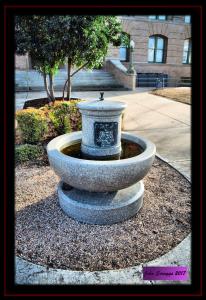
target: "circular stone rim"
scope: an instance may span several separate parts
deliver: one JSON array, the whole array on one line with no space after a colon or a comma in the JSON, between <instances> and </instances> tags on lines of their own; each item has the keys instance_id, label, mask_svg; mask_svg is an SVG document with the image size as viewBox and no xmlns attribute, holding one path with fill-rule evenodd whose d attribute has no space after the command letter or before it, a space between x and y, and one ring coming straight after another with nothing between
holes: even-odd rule
<instances>
[{"instance_id":1,"label":"circular stone rim","mask_svg":"<svg viewBox=\"0 0 206 300\"><path fill-rule=\"evenodd\" d=\"M121 134L121 138L124 138L132 142L139 144L144 150L143 152L135 156L121 160L103 161L105 160L90 160L77 158L63 154L61 151L61 149L67 146L69 146L73 144L82 140L82 131L76 131L78 132L67 133L59 136L53 139L48 143L47 147L47 151L48 155L52 153L51 152L61 159L62 158L69 160L71 160L78 163L86 161L87 165L101 165L103 164L107 166L120 165L120 166L139 162L143 161L150 158L150 157L155 156L156 152L156 145L147 139L142 137L142 136L131 134L127 132L122 131ZM67 138L70 138L69 141L66 141ZM65 140L64 144L61 142ZM133 140L135 139L136 141Z\"/></svg>"},{"instance_id":2,"label":"circular stone rim","mask_svg":"<svg viewBox=\"0 0 206 300\"><path fill-rule=\"evenodd\" d=\"M127 106L127 104L123 102L117 101L111 101L107 100L99 101L101 100L96 100L94 101L84 101L77 103L77 107L81 110L92 111L99 111L101 114L101 111L120 111L124 110Z\"/></svg>"},{"instance_id":3,"label":"circular stone rim","mask_svg":"<svg viewBox=\"0 0 206 300\"><path fill-rule=\"evenodd\" d=\"M76 158L63 154L60 150L67 146L81 141L82 133L81 131L68 134L62 135L50 141L47 147L47 151L50 165L58 176L66 183L75 188L96 192L104 192L115 191L129 187L145 177L151 167L155 157L156 149L155 145L151 142L139 136L123 132L122 137L129 140L137 143L145 149L142 153L131 158L119 160L103 161L105 160L89 160ZM121 180L124 176L125 180Z\"/></svg>"}]
</instances>

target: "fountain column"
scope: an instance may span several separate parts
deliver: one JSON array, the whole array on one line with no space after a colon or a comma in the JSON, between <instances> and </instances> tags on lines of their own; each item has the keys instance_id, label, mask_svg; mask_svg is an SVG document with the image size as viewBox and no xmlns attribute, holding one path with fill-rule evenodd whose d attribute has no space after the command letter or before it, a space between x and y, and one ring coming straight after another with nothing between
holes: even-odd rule
<instances>
[{"instance_id":1,"label":"fountain column","mask_svg":"<svg viewBox=\"0 0 206 300\"><path fill-rule=\"evenodd\" d=\"M81 149L84 158L91 158L105 159L107 158L116 159L120 158L121 150L121 119L122 112L127 106L125 103L117 101L104 101L103 94L105 93L101 93L100 100L88 102L81 102L77 104L79 108L82 115L82 140Z\"/></svg>"}]
</instances>

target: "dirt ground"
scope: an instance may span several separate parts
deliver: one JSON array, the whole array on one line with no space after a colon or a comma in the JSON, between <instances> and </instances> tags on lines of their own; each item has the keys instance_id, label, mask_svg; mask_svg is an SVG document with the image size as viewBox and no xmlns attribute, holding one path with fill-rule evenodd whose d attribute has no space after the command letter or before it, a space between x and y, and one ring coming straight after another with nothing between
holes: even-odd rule
<instances>
[{"instance_id":1,"label":"dirt ground","mask_svg":"<svg viewBox=\"0 0 206 300\"><path fill-rule=\"evenodd\" d=\"M151 91L152 94L164 97L166 97L173 100L187 104L191 104L191 88L189 87L179 87L175 88L170 88L158 89Z\"/></svg>"},{"instance_id":2,"label":"dirt ground","mask_svg":"<svg viewBox=\"0 0 206 300\"><path fill-rule=\"evenodd\" d=\"M145 186L144 203L138 214L125 222L111 225L90 225L78 222L67 216L60 208L56 191L56 187L59 179L49 166L16 166L16 172L15 199L16 203L15 248L16 255L34 263L53 268L88 271L93 271L117 269L129 267L150 261L166 253L182 241L189 233L191 229L191 210L190 183L178 172L161 160L156 158L150 171L143 181Z\"/></svg>"}]
</instances>

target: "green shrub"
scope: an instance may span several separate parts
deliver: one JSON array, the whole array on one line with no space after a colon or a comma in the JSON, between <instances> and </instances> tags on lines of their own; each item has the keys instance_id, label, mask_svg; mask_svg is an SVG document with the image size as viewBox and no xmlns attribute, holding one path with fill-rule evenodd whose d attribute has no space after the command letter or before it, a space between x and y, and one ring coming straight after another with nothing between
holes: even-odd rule
<instances>
[{"instance_id":1,"label":"green shrub","mask_svg":"<svg viewBox=\"0 0 206 300\"><path fill-rule=\"evenodd\" d=\"M67 133L73 131L81 130L81 115L76 105L79 101L80 100L72 100L68 101L55 101L54 105L52 106L47 106L48 114L48 116L58 134L62 134Z\"/></svg>"},{"instance_id":2,"label":"green shrub","mask_svg":"<svg viewBox=\"0 0 206 300\"><path fill-rule=\"evenodd\" d=\"M18 124L18 128L21 134L21 138L24 143L33 144L52 138L58 135L70 132L75 131L81 130L82 126L81 115L76 105L79 102L84 100L71 100L69 101L55 101L53 105L46 105L38 109L36 108L29 108L17 111L16 117Z\"/></svg>"},{"instance_id":3,"label":"green shrub","mask_svg":"<svg viewBox=\"0 0 206 300\"><path fill-rule=\"evenodd\" d=\"M68 115L69 114L69 110L70 108L68 103L64 102L63 102L61 103L60 103L50 107L49 116L50 119L54 126L54 127L58 134L63 134L71 131L70 119Z\"/></svg>"},{"instance_id":4,"label":"green shrub","mask_svg":"<svg viewBox=\"0 0 206 300\"><path fill-rule=\"evenodd\" d=\"M16 120L17 118L18 125L22 134L23 141L27 143L31 143L32 144L38 142L43 139L45 133L47 133L48 129L48 122L45 113L41 110L33 108L27 108L29 109L25 109L17 111L16 116Z\"/></svg>"},{"instance_id":5,"label":"green shrub","mask_svg":"<svg viewBox=\"0 0 206 300\"><path fill-rule=\"evenodd\" d=\"M77 103L81 101L85 101L83 100L71 100L69 101L70 105L70 112L69 110L70 123L72 131L77 131L82 129L82 120L81 113L80 113L78 108L77 107Z\"/></svg>"},{"instance_id":6,"label":"green shrub","mask_svg":"<svg viewBox=\"0 0 206 300\"><path fill-rule=\"evenodd\" d=\"M32 160L40 158L44 153L44 150L42 146L26 144L22 145L16 146L15 151L15 157L16 163L21 163Z\"/></svg>"}]
</instances>

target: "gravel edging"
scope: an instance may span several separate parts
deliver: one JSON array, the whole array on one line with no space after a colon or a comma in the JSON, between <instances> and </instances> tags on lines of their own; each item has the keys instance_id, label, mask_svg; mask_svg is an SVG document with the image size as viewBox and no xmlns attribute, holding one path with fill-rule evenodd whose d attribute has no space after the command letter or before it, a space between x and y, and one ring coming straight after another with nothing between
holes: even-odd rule
<instances>
[{"instance_id":1,"label":"gravel edging","mask_svg":"<svg viewBox=\"0 0 206 300\"><path fill-rule=\"evenodd\" d=\"M75 285L120 285L124 284L129 285L139 285L170 284L175 285L179 284L184 285L189 285L191 282L190 274L191 256L190 252L191 246L191 234L189 234L181 243L169 252L159 258L149 262L146 264L142 264L132 267L118 270L100 271L93 272L85 271L75 271L58 269L48 268L31 263L21 258L16 257L16 267L15 282L16 284L33 285L66 285L70 284ZM142 277L142 270L144 266L188 266L189 268L188 281L144 281Z\"/></svg>"},{"instance_id":2,"label":"gravel edging","mask_svg":"<svg viewBox=\"0 0 206 300\"><path fill-rule=\"evenodd\" d=\"M125 249L123 246L123 251L124 249L127 253L128 251L126 259L128 260L125 263L125 256L123 256L123 265L121 265L122 261L118 262L117 260L117 265L105 264L103 264L103 270L106 269L118 269L124 267L135 265L142 262L145 263L150 260L155 259L155 256L156 254L156 257L162 255L160 254L162 253L157 251L154 256L152 256L150 255L146 260L143 255L143 257L142 261L131 259L131 257L128 257L128 255L133 256L137 255L134 253L130 253L130 249ZM131 247L131 239L128 240L128 238L124 236L125 234L125 228L124 228L123 235L124 237L122 243L128 242L127 243L129 242ZM24 258L26 258L34 262L36 261L36 257L34 256L30 258L27 257L29 256L20 255ZM131 219L127 221L127 226L129 222L130 228L135 224L131 222L133 222L135 218L132 218L132 221ZM87 258L87 253L86 251L86 256L80 252L80 264L82 264L82 260L81 262L82 256L84 259ZM114 232L119 233L119 237L121 237L122 231L118 232L118 227L120 227L121 226L117 225ZM131 238L131 234L134 239L137 232L139 235L138 231L135 232L135 236L133 233L133 236L130 229L130 235L128 231L128 234L129 238ZM102 265L96 266L98 267L93 266L97 269L93 269L96 271L102 270ZM119 246L117 244L117 253L122 255L121 251L120 251L122 246L118 249ZM153 240L152 242L150 238L151 249L150 251L154 249L151 248L154 248L154 242ZM168 247L166 247L165 252L167 252L173 247L170 243L168 251ZM185 232L181 239L179 241L181 240L187 235L189 228ZM88 243L83 243L83 247L80 247L80 250L85 249L85 245L88 245ZM67 266L66 268L60 264L60 268L63 269L71 269L71 268ZM23 232L23 237L26 237L27 227ZM81 271L87 270L87 268L86 264L85 264L83 269L80 268L79 270L83 270ZM25 252L26 249L26 253L29 253L27 248L27 244L25 247L25 242L24 244L25 250L23 249ZM173 224L169 224L167 230L172 230L170 225L172 225ZM21 205L25 205L24 204L24 199L21 199ZM113 245L110 245L110 249L116 246L114 242ZM50 259L49 263L45 263L47 264L47 267L52 266L48 264L52 261ZM109 230L107 227L106 233L108 236ZM75 264L74 266L75 259L76 261L78 259L74 258L73 267L74 268ZM97 255L101 252L101 248L98 252L97 250ZM35 248L36 245L37 244L33 245L32 252L34 247ZM73 223L73 225L78 226L78 224ZM86 230L88 230L88 225L86 225ZM53 265L53 268L56 268L56 265ZM146 231L146 235L148 235L148 231ZM81 237L85 238L85 234ZM93 271L92 267L89 271ZM152 226L153 229L155 229L155 226ZM178 228L174 228L176 232L177 229ZM39 190L41 191L41 189L39 186ZM47 207L43 206L43 209ZM91 229L91 225L89 225L90 229ZM57 263L57 268L59 268L59 267ZM141 222L141 217L139 221ZM80 227L81 227L85 225L81 225ZM178 241L176 241L176 243L177 245ZM38 177L38 174L35 175ZM93 227L95 226L97 225L93 225ZM90 251L90 255L91 257L91 253ZM21 210L21 206L20 205L20 208ZM90 233L91 235L91 231L90 230ZM78 271L78 268L75 267L77 269ZM149 174L152 175L152 174L153 173ZM127 228L126 228L127 230L129 229ZM154 233L157 234L157 233L158 232ZM137 243L137 241L134 242ZM94 259L94 258L95 257L91 258ZM41 261L40 264L42 264ZM86 262L87 264L89 263L87 262ZM38 234L37 237L38 239ZM77 241L76 239L75 242Z\"/></svg>"},{"instance_id":3,"label":"gravel edging","mask_svg":"<svg viewBox=\"0 0 206 300\"><path fill-rule=\"evenodd\" d=\"M156 281L148 281L146 282L142 280L141 271L142 265L135 266L133 267L115 271L111 270L107 271L90 272L84 271L74 271L57 269L47 268L34 264L16 256L15 259L16 268L15 273L15 283L18 284L79 284L147 284L154 284ZM189 234L183 241L169 252L153 262L148 262L147 265L154 263L159 266L164 265L185 265L189 267L189 273L188 280L184 283L189 284L191 283L191 274L190 270L191 266L191 234ZM164 158L158 154L155 155L170 166L174 168L190 182L190 176L187 174L176 168L174 164L172 165ZM177 284L175 281L158 281L158 284ZM177 283L181 285L181 282Z\"/></svg>"}]
</instances>

